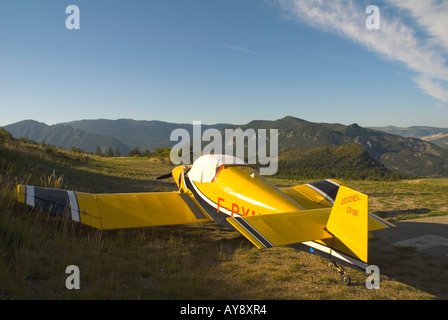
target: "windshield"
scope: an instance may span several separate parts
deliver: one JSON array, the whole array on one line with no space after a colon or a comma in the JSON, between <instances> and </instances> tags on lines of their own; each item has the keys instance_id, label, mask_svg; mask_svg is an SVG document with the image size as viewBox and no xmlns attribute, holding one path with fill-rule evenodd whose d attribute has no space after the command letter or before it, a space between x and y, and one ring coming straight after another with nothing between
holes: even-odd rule
<instances>
[{"instance_id":1,"label":"windshield","mask_svg":"<svg viewBox=\"0 0 448 320\"><path fill-rule=\"evenodd\" d=\"M204 183L208 182L212 182L215 177L218 168L222 166L231 165L247 165L244 161L236 157L231 156L227 155L204 155L199 158L194 162L192 167L188 174L189 178L194 181Z\"/></svg>"}]
</instances>

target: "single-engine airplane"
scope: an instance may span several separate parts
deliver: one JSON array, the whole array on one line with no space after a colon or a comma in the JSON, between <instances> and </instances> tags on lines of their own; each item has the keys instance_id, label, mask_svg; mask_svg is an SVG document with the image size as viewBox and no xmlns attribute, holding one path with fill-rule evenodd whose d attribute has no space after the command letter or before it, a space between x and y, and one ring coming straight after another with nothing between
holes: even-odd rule
<instances>
[{"instance_id":1,"label":"single-engine airplane","mask_svg":"<svg viewBox=\"0 0 448 320\"><path fill-rule=\"evenodd\" d=\"M278 188L243 161L235 157L226 155L205 155L200 157L191 165L181 165L174 168L171 173L162 176L157 179L173 177L179 189L171 192L97 194L21 185L17 186L18 200L26 205L45 210L58 215L67 216L73 220L100 229L114 229L212 222L238 231L260 249L281 246L289 246L326 257L341 275L341 281L346 284L350 284L351 280L342 265L365 271L368 259L368 239L370 231L392 227L394 225L369 212L367 195L344 186L338 181L329 179L292 187Z\"/></svg>"}]
</instances>

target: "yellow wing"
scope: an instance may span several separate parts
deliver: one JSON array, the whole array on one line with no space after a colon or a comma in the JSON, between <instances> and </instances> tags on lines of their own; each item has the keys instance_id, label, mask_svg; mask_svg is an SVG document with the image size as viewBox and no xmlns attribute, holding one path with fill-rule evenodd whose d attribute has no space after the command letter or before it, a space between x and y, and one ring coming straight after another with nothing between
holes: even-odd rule
<instances>
[{"instance_id":1,"label":"yellow wing","mask_svg":"<svg viewBox=\"0 0 448 320\"><path fill-rule=\"evenodd\" d=\"M323 180L309 183L290 187L280 188L285 193L305 209L315 209L325 207L331 207L333 204L339 189L341 183L335 180L330 179Z\"/></svg>"},{"instance_id":2,"label":"yellow wing","mask_svg":"<svg viewBox=\"0 0 448 320\"><path fill-rule=\"evenodd\" d=\"M114 229L196 223L212 221L191 196L177 192L132 193L110 194L94 194L30 186L18 185L17 188L19 201L33 207L45 210L61 216L67 215L73 220L100 229Z\"/></svg>"}]
</instances>

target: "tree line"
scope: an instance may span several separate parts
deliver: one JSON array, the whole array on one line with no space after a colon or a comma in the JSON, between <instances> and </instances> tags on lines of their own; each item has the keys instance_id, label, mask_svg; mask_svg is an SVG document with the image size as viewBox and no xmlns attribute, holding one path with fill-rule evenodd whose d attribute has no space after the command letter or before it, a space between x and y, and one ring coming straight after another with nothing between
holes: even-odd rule
<instances>
[{"instance_id":1,"label":"tree line","mask_svg":"<svg viewBox=\"0 0 448 320\"><path fill-rule=\"evenodd\" d=\"M153 152L147 149L141 151L139 147L135 147L134 149L130 150L127 156L131 157L169 157L170 155L171 148L167 147L155 149ZM118 147L114 150L110 147L105 151L99 146L97 146L94 152L87 152L82 149L73 146L70 150L76 153L86 153L98 156L105 157L118 157L125 156L127 155L122 155L122 153Z\"/></svg>"}]
</instances>

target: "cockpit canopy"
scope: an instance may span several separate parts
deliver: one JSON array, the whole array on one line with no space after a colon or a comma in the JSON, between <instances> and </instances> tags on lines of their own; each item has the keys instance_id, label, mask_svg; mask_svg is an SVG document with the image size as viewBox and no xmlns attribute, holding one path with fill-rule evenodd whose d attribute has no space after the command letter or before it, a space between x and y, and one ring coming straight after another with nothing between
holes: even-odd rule
<instances>
[{"instance_id":1,"label":"cockpit canopy","mask_svg":"<svg viewBox=\"0 0 448 320\"><path fill-rule=\"evenodd\" d=\"M228 155L214 154L204 155L195 160L191 168L188 173L188 176L191 180L202 183L212 182L216 176L218 168L222 166L235 165L247 165L244 161L236 157Z\"/></svg>"}]
</instances>

